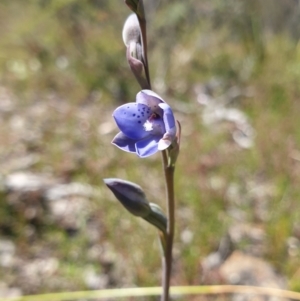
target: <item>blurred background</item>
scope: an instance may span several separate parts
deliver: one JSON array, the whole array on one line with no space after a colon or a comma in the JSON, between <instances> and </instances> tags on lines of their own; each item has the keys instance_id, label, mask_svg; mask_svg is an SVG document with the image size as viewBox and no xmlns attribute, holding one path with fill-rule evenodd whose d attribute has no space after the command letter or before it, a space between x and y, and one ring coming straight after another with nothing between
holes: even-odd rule
<instances>
[{"instance_id":1,"label":"blurred background","mask_svg":"<svg viewBox=\"0 0 300 301\"><path fill-rule=\"evenodd\" d=\"M64 291L160 285L160 252L155 230L144 221L133 217L123 209L103 183L102 178L117 177L135 182L144 188L150 201L164 207L164 187L159 153L145 160L121 151L109 143L118 131L110 115L119 104L134 101L139 88L127 64L121 35L123 23L130 12L122 0L1 0L0 5L0 297ZM154 90L170 104L182 126L182 145L176 172L176 212L177 220L172 284L177 285L222 284L243 284L269 286L300 291L300 84L300 8L298 0L220 0L149 1L147 5L150 72ZM211 300L195 296L181 300ZM139 300L158 300L154 297ZM245 296L241 300L252 300Z\"/></svg>"}]
</instances>

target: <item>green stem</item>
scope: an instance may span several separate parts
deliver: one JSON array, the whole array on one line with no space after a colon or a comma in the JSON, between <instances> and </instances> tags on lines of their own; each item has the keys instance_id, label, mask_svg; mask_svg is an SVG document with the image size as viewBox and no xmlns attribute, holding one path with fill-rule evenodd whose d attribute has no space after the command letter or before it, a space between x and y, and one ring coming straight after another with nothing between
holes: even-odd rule
<instances>
[{"instance_id":1,"label":"green stem","mask_svg":"<svg viewBox=\"0 0 300 301\"><path fill-rule=\"evenodd\" d=\"M162 260L163 260L163 293L161 301L169 301L169 291L171 274L172 264L172 253L174 233L175 223L175 213L174 190L174 170L175 170L174 166L168 165L167 150L162 151L162 157L164 173L166 185L167 209L167 218L168 220L166 238L166 244L165 255Z\"/></svg>"}]
</instances>

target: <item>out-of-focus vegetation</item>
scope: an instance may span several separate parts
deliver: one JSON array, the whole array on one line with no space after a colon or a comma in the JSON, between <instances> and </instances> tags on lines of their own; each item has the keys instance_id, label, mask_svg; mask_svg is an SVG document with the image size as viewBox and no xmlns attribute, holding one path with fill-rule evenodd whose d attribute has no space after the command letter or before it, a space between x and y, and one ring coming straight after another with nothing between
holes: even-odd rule
<instances>
[{"instance_id":1,"label":"out-of-focus vegetation","mask_svg":"<svg viewBox=\"0 0 300 301\"><path fill-rule=\"evenodd\" d=\"M89 201L74 199L70 206L83 202L80 218L76 219L76 227L63 225L52 217L48 201L35 192L13 193L2 188L0 203L0 239L12 241L15 245L14 259L19 265L0 264L0 281L9 287L20 287L23 293L33 293L106 287L151 286L160 284L160 259L155 230L142 221L132 217L115 202L101 180L106 177L118 177L136 182L144 188L151 201L159 203L163 207L164 192L159 154L143 160L114 148L109 143L117 131L110 114L118 104L133 101L139 88L128 68L121 36L122 25L129 12L122 0L34 0L22 1L1 0L0 5L0 83L2 94L0 101L0 171L3 184L10 174L17 171L30 172L64 183L77 182L93 186L95 192ZM192 0L149 2L149 58L153 89L164 97L173 108L182 126L182 144L176 174L177 226L175 249L173 284L182 285L210 282L202 276L201 261L217 248L221 239L236 227L241 230L244 226L263 234L260 242L247 236L234 242L234 248L261 257L286 278L288 288L300 291L300 117L300 51L299 44L300 30L299 19L300 9L298 1L253 0L207 1ZM217 123L202 122L206 106L200 105L202 95L207 96L218 105L218 100L222 101L221 108L233 108L246 114L255 134L252 146L243 147L234 140L235 124L228 116ZM33 263L51 258L55 264L45 272L35 271ZM16 160L34 155L35 160L28 164L16 164ZM228 91L240 91L236 97L228 97ZM4 104L4 94L10 99L8 109ZM21 266L30 265L25 272Z\"/></svg>"}]
</instances>

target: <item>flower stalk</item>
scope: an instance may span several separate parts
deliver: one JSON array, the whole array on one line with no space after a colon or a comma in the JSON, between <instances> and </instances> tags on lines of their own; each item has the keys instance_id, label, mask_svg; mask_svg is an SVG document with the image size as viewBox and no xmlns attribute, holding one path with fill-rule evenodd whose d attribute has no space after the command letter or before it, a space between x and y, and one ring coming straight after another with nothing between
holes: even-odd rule
<instances>
[{"instance_id":1,"label":"flower stalk","mask_svg":"<svg viewBox=\"0 0 300 301\"><path fill-rule=\"evenodd\" d=\"M174 189L174 176L175 166L167 163L169 162L166 149L162 153L162 160L165 180L166 188L167 212L167 220L168 218L166 237L166 245L164 257L162 258L163 270L163 293L160 301L169 301L169 292L171 275L172 265L172 257L173 259L172 253L174 236L175 224L175 212Z\"/></svg>"}]
</instances>

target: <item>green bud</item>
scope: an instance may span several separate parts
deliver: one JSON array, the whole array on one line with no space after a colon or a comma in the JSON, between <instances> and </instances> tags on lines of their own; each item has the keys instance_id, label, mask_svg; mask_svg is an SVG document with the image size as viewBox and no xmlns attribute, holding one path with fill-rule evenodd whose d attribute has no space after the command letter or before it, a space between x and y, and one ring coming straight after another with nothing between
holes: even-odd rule
<instances>
[{"instance_id":1,"label":"green bud","mask_svg":"<svg viewBox=\"0 0 300 301\"><path fill-rule=\"evenodd\" d=\"M151 210L151 211L147 216L143 217L144 219L156 227L161 231L164 233L166 233L167 229L167 219L161 208L156 204L152 203L149 203Z\"/></svg>"}]
</instances>

